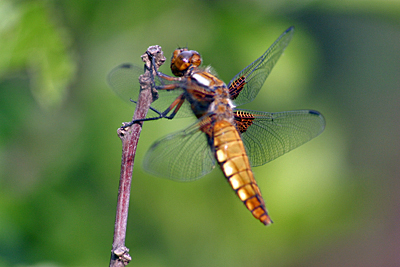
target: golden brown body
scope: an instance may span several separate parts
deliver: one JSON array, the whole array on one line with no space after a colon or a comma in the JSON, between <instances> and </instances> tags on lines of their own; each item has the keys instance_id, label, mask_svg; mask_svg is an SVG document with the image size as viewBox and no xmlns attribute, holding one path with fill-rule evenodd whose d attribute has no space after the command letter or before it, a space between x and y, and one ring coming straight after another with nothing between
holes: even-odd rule
<instances>
[{"instance_id":1,"label":"golden brown body","mask_svg":"<svg viewBox=\"0 0 400 267\"><path fill-rule=\"evenodd\" d=\"M244 146L236 127L226 120L216 121L214 125L214 138L215 156L224 174L240 199L252 213L254 217L261 221L265 225L272 223L272 222L268 214L259 188L254 178Z\"/></svg>"},{"instance_id":2,"label":"golden brown body","mask_svg":"<svg viewBox=\"0 0 400 267\"><path fill-rule=\"evenodd\" d=\"M255 217L266 225L272 223L267 211L259 188L254 178L246 151L236 124L233 111L234 107L230 98L230 93L226 84L208 71L199 69L198 65L201 61L197 52L184 49L177 49L174 53L171 62L171 69L175 75L186 77L182 86L184 89L184 98L190 103L192 110L197 117L202 119L200 128L207 136L212 150L214 151L216 159L229 183L240 199ZM173 89L178 85L171 85L163 88Z\"/></svg>"}]
</instances>

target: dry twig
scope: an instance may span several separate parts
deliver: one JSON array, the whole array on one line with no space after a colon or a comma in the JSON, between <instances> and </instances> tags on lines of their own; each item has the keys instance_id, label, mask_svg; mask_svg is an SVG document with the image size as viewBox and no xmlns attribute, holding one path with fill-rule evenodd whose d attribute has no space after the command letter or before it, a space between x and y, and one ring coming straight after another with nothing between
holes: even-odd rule
<instances>
[{"instance_id":1,"label":"dry twig","mask_svg":"<svg viewBox=\"0 0 400 267\"><path fill-rule=\"evenodd\" d=\"M117 131L122 143L122 150L121 169L118 196L114 234L110 263L109 267L120 267L125 266L131 261L131 256L128 254L129 250L125 245L126 232L131 184L134 160L137 146L143 122L138 122L131 125L126 124ZM144 74L139 77L139 81L141 88L136 107L133 117L133 121L145 118L152 102L156 97L156 93L152 87L153 82L153 78L156 74L154 68L152 68L152 57L154 58L155 68L157 69L165 62L165 58L162 52L161 47L156 45L149 47L145 54L141 56L146 65L146 70Z\"/></svg>"}]
</instances>

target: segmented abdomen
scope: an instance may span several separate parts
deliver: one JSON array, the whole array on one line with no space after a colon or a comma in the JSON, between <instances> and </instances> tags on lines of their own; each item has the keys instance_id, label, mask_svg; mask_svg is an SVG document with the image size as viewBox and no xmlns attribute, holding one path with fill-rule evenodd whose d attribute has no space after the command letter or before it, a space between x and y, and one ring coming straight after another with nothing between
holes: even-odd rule
<instances>
[{"instance_id":1,"label":"segmented abdomen","mask_svg":"<svg viewBox=\"0 0 400 267\"><path fill-rule=\"evenodd\" d=\"M226 120L214 122L214 136L215 156L224 174L240 199L252 213L254 217L258 219L265 225L272 223L267 211L259 188L254 178L244 146L236 127Z\"/></svg>"}]
</instances>

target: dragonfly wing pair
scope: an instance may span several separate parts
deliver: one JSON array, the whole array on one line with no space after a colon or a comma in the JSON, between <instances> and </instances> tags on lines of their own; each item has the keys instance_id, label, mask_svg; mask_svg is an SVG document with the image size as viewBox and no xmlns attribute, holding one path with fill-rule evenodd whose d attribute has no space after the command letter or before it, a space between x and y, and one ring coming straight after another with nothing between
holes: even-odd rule
<instances>
[{"instance_id":1,"label":"dragonfly wing pair","mask_svg":"<svg viewBox=\"0 0 400 267\"><path fill-rule=\"evenodd\" d=\"M260 166L296 148L317 136L323 131L325 123L322 115L318 112L311 110L305 110L289 111L273 113L248 110L241 110L237 109L234 114L237 126L240 132L251 166ZM205 134L201 131L201 127L203 127L205 118L201 118L197 122L186 129L169 135L156 141L147 152L144 161L144 168L149 172L155 175L178 181L192 181L200 178L213 170L215 163L214 153L209 145Z\"/></svg>"}]
</instances>

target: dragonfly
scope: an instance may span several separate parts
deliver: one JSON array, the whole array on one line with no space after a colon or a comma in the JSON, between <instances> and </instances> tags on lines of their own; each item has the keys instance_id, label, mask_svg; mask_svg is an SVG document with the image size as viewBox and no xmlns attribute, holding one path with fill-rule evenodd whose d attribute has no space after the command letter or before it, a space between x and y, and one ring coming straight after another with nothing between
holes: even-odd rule
<instances>
[{"instance_id":1,"label":"dragonfly","mask_svg":"<svg viewBox=\"0 0 400 267\"><path fill-rule=\"evenodd\" d=\"M177 181L194 181L208 174L218 164L231 187L253 216L265 225L272 223L259 187L253 174L252 167L263 165L292 150L321 134L325 127L325 121L322 114L314 110L300 110L277 112L266 112L241 109L236 107L254 100L273 68L292 38L295 27L290 27L257 59L237 74L227 85L208 69L200 67L202 59L198 52L187 48L178 48L173 53L170 66L174 77L158 72L154 79L155 87L159 94L159 98L151 104L151 110L157 112L140 121L164 118L175 118L193 116L197 118L196 122L185 129L168 135L156 141L149 149L144 157L143 166L146 171L154 175ZM121 97L128 99L127 95L138 94L137 78L144 70L131 64L122 64L111 71L108 77L109 84Z\"/></svg>"}]
</instances>

